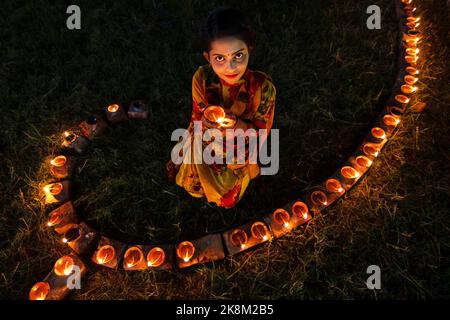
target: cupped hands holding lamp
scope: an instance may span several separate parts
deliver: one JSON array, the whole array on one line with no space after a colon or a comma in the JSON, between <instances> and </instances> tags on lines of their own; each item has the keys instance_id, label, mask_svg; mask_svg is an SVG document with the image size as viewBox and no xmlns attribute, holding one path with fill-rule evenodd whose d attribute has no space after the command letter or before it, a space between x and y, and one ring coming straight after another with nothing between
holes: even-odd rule
<instances>
[{"instance_id":1,"label":"cupped hands holding lamp","mask_svg":"<svg viewBox=\"0 0 450 320\"><path fill-rule=\"evenodd\" d=\"M273 124L276 90L270 76L263 72L248 69L249 58L254 46L254 33L247 18L237 10L226 8L219 8L211 11L202 28L201 40L203 49L203 56L209 63L198 68L193 77L192 86L193 109L189 129L191 140L193 136L194 121L202 121L207 118L206 123L222 129L226 126L235 129L266 129L268 134ZM176 165L170 160L166 165L169 179L173 179L191 195L198 198L205 197L207 201L225 208L232 208L241 200L250 181L261 174L259 165L255 163L248 163L235 167L231 165L217 163L209 164L183 163ZM187 152L193 152L192 146Z\"/></svg>"}]
</instances>

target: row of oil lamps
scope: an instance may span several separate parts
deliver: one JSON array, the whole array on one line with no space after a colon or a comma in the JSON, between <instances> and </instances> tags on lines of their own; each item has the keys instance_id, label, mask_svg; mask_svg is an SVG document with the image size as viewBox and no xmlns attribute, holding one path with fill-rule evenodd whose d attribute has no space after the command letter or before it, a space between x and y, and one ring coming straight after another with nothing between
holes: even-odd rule
<instances>
[{"instance_id":1,"label":"row of oil lamps","mask_svg":"<svg viewBox=\"0 0 450 320\"><path fill-rule=\"evenodd\" d=\"M75 265L79 266L81 270L86 270L86 266L80 256L88 256L95 264L113 268L121 267L126 270L142 270L150 268L169 269L176 263L180 268L225 258L225 249L230 254L235 254L275 238L280 237L310 220L315 214L335 201L351 188L368 169L400 122L413 93L417 92L419 50L418 45L421 39L419 30L420 18L414 15L416 8L412 6L412 0L401 0L402 6L401 16L402 44L401 53L404 58L399 74L401 76L394 87L395 89L384 111L359 148L339 170L317 188L301 194L298 200L292 202L257 221L217 234L208 235L194 241L182 241L177 246L167 245L158 246L138 245L129 246L101 235L84 223L78 223L78 218L70 200L70 182L66 180L46 185L44 189L46 204L63 204L50 213L47 225L63 236L62 241L70 246L77 254L68 255L57 260L52 271L43 282L36 283L29 292L30 300L56 299L63 298L68 290L52 287L58 278L65 279L71 274ZM92 117L80 125L83 136L66 132L63 147L81 155L85 150L87 141L107 127L101 118ZM50 171L56 178L65 179L71 174L75 157L60 155L50 160ZM123 121L124 116L119 105L111 105L106 108L106 119L112 123ZM60 289L61 294L52 294Z\"/></svg>"}]
</instances>

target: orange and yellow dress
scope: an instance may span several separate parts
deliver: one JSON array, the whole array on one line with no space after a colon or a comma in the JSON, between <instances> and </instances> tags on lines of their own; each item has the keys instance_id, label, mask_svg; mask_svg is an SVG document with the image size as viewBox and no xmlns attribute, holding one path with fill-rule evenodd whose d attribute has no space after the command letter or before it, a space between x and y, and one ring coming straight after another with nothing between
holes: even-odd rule
<instances>
[{"instance_id":1,"label":"orange and yellow dress","mask_svg":"<svg viewBox=\"0 0 450 320\"><path fill-rule=\"evenodd\" d=\"M273 124L276 90L270 76L262 72L248 69L236 84L230 85L219 78L209 64L198 68L193 77L192 84L193 109L190 124L188 128L192 140L193 137L193 121L201 121L203 112L208 105L221 105L226 112L231 112L246 123L247 128L265 129L269 132ZM182 163L179 167L176 177L176 183L194 197L206 197L208 202L213 202L222 207L230 208L236 205L241 199L251 180L260 175L260 169L258 164L250 164L247 159L246 164L237 166L224 164L209 164ZM191 143L191 152L193 152L193 143Z\"/></svg>"}]
</instances>

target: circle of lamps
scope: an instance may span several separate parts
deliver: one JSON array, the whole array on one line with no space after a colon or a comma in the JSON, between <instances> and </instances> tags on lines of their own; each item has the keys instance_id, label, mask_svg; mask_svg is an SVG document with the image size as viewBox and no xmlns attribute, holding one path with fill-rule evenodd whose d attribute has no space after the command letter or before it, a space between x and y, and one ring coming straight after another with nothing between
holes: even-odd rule
<instances>
[{"instance_id":1,"label":"circle of lamps","mask_svg":"<svg viewBox=\"0 0 450 320\"><path fill-rule=\"evenodd\" d=\"M81 222L71 201L71 185L69 179L75 168L78 156L84 154L90 142L109 126L124 122L131 118L148 118L149 107L143 101L133 101L127 109L119 104L112 104L103 109L101 115L95 114L90 116L78 126L77 130L64 132L60 153L48 160L49 171L56 180L42 187L46 206L58 206L49 213L47 226L61 236L61 241L71 247L73 253L59 258L55 263L53 268L43 281L36 283L29 292L29 300L61 300L72 290L68 285L70 278L76 273L81 278L87 271L89 262L101 266L115 269L138 270L184 268L225 258L228 255L234 255L271 240L280 237L305 224L319 212L332 204L353 186L368 170L390 138L395 133L413 95L417 93L419 50L418 46L421 40L420 21L412 0L396 0L396 9L401 35L399 53L401 57L397 76L391 95L370 131L356 150L330 177L310 190L300 193L299 197L261 218L233 228L221 233L209 234L194 240L184 240L176 244L155 245L151 244L127 244L106 237L84 222Z\"/></svg>"}]
</instances>

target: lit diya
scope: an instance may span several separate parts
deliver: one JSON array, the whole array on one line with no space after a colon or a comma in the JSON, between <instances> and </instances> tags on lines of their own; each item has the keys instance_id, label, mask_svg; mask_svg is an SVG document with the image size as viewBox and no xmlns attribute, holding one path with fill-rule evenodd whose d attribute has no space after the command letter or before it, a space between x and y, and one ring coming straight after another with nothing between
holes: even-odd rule
<instances>
[{"instance_id":1,"label":"lit diya","mask_svg":"<svg viewBox=\"0 0 450 320\"><path fill-rule=\"evenodd\" d=\"M118 104L111 104L106 107L106 113L105 111L106 118L110 123L114 124L126 121L128 118L122 107Z\"/></svg>"},{"instance_id":2,"label":"lit diya","mask_svg":"<svg viewBox=\"0 0 450 320\"><path fill-rule=\"evenodd\" d=\"M195 248L193 244L189 241L185 241L181 243L180 243L177 248L177 256L185 262L187 262L193 257L195 252Z\"/></svg>"},{"instance_id":3,"label":"lit diya","mask_svg":"<svg viewBox=\"0 0 450 320\"><path fill-rule=\"evenodd\" d=\"M87 141L84 137L80 136L79 136L75 133L67 131L66 130L63 134L64 139L62 145L62 147L67 149L72 150L79 154L85 153L84 152L87 146Z\"/></svg>"},{"instance_id":4,"label":"lit diya","mask_svg":"<svg viewBox=\"0 0 450 320\"><path fill-rule=\"evenodd\" d=\"M59 276L67 276L71 274L73 270L74 262L73 258L69 256L64 256L57 260L54 266L54 272Z\"/></svg>"},{"instance_id":5,"label":"lit diya","mask_svg":"<svg viewBox=\"0 0 450 320\"><path fill-rule=\"evenodd\" d=\"M107 108L107 111L111 113L115 113L119 111L120 107L118 104L111 104L113 105L109 105Z\"/></svg>"},{"instance_id":6,"label":"lit diya","mask_svg":"<svg viewBox=\"0 0 450 320\"><path fill-rule=\"evenodd\" d=\"M124 263L129 269L138 265L143 261L144 257L142 250L138 247L131 247L125 252L124 257Z\"/></svg>"},{"instance_id":7,"label":"lit diya","mask_svg":"<svg viewBox=\"0 0 450 320\"><path fill-rule=\"evenodd\" d=\"M273 214L273 219L277 224L286 227L284 228L288 228L290 225L290 220L291 218L289 214L286 210L282 209L277 209Z\"/></svg>"},{"instance_id":8,"label":"lit diya","mask_svg":"<svg viewBox=\"0 0 450 320\"><path fill-rule=\"evenodd\" d=\"M417 55L418 55L420 51L418 48L407 48L406 51L407 55L412 55L410 56Z\"/></svg>"},{"instance_id":9,"label":"lit diya","mask_svg":"<svg viewBox=\"0 0 450 320\"><path fill-rule=\"evenodd\" d=\"M404 12L407 14L405 15L412 16L413 16L415 11L416 11L416 7L410 6L409 5L404 7Z\"/></svg>"},{"instance_id":10,"label":"lit diya","mask_svg":"<svg viewBox=\"0 0 450 320\"><path fill-rule=\"evenodd\" d=\"M311 201L316 205L320 205L324 206L328 204L327 197L325 193L321 191L317 190L315 191L313 191L311 195Z\"/></svg>"},{"instance_id":11,"label":"lit diya","mask_svg":"<svg viewBox=\"0 0 450 320\"><path fill-rule=\"evenodd\" d=\"M403 41L405 41L406 47L411 48L416 48L417 45L420 38L416 37L417 38L410 38L406 40Z\"/></svg>"},{"instance_id":12,"label":"lit diya","mask_svg":"<svg viewBox=\"0 0 450 320\"><path fill-rule=\"evenodd\" d=\"M68 174L68 168L66 164L68 164L66 156L60 155L50 160L50 170L53 175L59 178L63 178L67 176Z\"/></svg>"},{"instance_id":13,"label":"lit diya","mask_svg":"<svg viewBox=\"0 0 450 320\"><path fill-rule=\"evenodd\" d=\"M158 267L162 265L164 263L165 259L165 253L163 249L158 247L154 247L148 252L147 257L147 266L150 267Z\"/></svg>"},{"instance_id":14,"label":"lit diya","mask_svg":"<svg viewBox=\"0 0 450 320\"><path fill-rule=\"evenodd\" d=\"M47 297L50 290L50 285L46 282L38 282L32 287L29 293L29 299L32 300L45 300Z\"/></svg>"},{"instance_id":15,"label":"lit diya","mask_svg":"<svg viewBox=\"0 0 450 320\"><path fill-rule=\"evenodd\" d=\"M365 156L358 156L355 161L356 165L361 168L367 168L371 166L372 162L370 159Z\"/></svg>"},{"instance_id":16,"label":"lit diya","mask_svg":"<svg viewBox=\"0 0 450 320\"><path fill-rule=\"evenodd\" d=\"M371 132L372 136L378 139L384 139L386 138L386 134L384 130L383 129L378 127L375 127L371 129Z\"/></svg>"},{"instance_id":17,"label":"lit diya","mask_svg":"<svg viewBox=\"0 0 450 320\"><path fill-rule=\"evenodd\" d=\"M100 265L107 264L112 261L115 257L115 250L113 246L109 245L104 245L97 250L94 257L95 261Z\"/></svg>"},{"instance_id":18,"label":"lit diya","mask_svg":"<svg viewBox=\"0 0 450 320\"><path fill-rule=\"evenodd\" d=\"M61 194L63 187L62 183L57 182L59 183L55 183L49 184L44 186L43 189L45 196L45 203L49 204L51 203L58 202L57 196Z\"/></svg>"},{"instance_id":19,"label":"lit diya","mask_svg":"<svg viewBox=\"0 0 450 320\"><path fill-rule=\"evenodd\" d=\"M233 245L240 247L242 249L244 249L246 246L248 239L246 232L242 229L236 229L231 233L230 238L230 239Z\"/></svg>"},{"instance_id":20,"label":"lit diya","mask_svg":"<svg viewBox=\"0 0 450 320\"><path fill-rule=\"evenodd\" d=\"M48 227L52 227L57 225L61 222L63 218L63 214L58 210L59 211L54 211L50 216L48 220L47 225Z\"/></svg>"},{"instance_id":21,"label":"lit diya","mask_svg":"<svg viewBox=\"0 0 450 320\"><path fill-rule=\"evenodd\" d=\"M77 138L78 137L75 133L71 133L71 132L66 131L63 133L64 139L64 144L70 144L74 142Z\"/></svg>"},{"instance_id":22,"label":"lit diya","mask_svg":"<svg viewBox=\"0 0 450 320\"><path fill-rule=\"evenodd\" d=\"M374 144L368 143L363 146L363 151L367 156L371 156L376 157L379 155L379 147Z\"/></svg>"},{"instance_id":23,"label":"lit diya","mask_svg":"<svg viewBox=\"0 0 450 320\"><path fill-rule=\"evenodd\" d=\"M233 128L236 123L236 116L231 113L226 113L222 107L218 106L209 106L204 110L203 114L204 124L209 128Z\"/></svg>"},{"instance_id":24,"label":"lit diya","mask_svg":"<svg viewBox=\"0 0 450 320\"><path fill-rule=\"evenodd\" d=\"M420 39L420 31L412 29L411 29L406 32L408 33L403 33L403 35L402 40L407 41L411 41L417 43Z\"/></svg>"},{"instance_id":25,"label":"lit diya","mask_svg":"<svg viewBox=\"0 0 450 320\"><path fill-rule=\"evenodd\" d=\"M409 94L414 92L417 91L418 88L414 86L410 85L402 85L401 87L401 91L405 94Z\"/></svg>"},{"instance_id":26,"label":"lit diya","mask_svg":"<svg viewBox=\"0 0 450 320\"><path fill-rule=\"evenodd\" d=\"M301 201L296 201L293 205L291 209L294 215L298 216L296 217L302 217L305 221L308 217L308 214L309 210L307 205L303 202Z\"/></svg>"},{"instance_id":27,"label":"lit diya","mask_svg":"<svg viewBox=\"0 0 450 320\"><path fill-rule=\"evenodd\" d=\"M419 22L421 18L419 17L407 17L407 21L410 22L414 22L412 23Z\"/></svg>"},{"instance_id":28,"label":"lit diya","mask_svg":"<svg viewBox=\"0 0 450 320\"><path fill-rule=\"evenodd\" d=\"M251 233L254 238L264 240L262 241L266 241L269 237L268 236L268 232L267 228L264 223L260 222L255 222L251 227Z\"/></svg>"},{"instance_id":29,"label":"lit diya","mask_svg":"<svg viewBox=\"0 0 450 320\"><path fill-rule=\"evenodd\" d=\"M415 39L411 39L405 40L404 38L404 46L407 48L415 49L417 48L418 40L416 41Z\"/></svg>"},{"instance_id":30,"label":"lit diya","mask_svg":"<svg viewBox=\"0 0 450 320\"><path fill-rule=\"evenodd\" d=\"M410 74L411 75L415 75L419 74L419 70L411 66L407 66L409 67L406 67L406 72Z\"/></svg>"},{"instance_id":31,"label":"lit diya","mask_svg":"<svg viewBox=\"0 0 450 320\"><path fill-rule=\"evenodd\" d=\"M67 232L66 231L62 240L63 243L67 243L72 242L76 240L81 236L81 232L80 228L76 227L69 229Z\"/></svg>"},{"instance_id":32,"label":"lit diya","mask_svg":"<svg viewBox=\"0 0 450 320\"><path fill-rule=\"evenodd\" d=\"M344 190L341 183L337 179L331 178L327 180L325 184L327 191L335 193L342 193Z\"/></svg>"},{"instance_id":33,"label":"lit diya","mask_svg":"<svg viewBox=\"0 0 450 320\"><path fill-rule=\"evenodd\" d=\"M394 99L400 103L405 104L409 103L410 99L407 96L403 95L396 95Z\"/></svg>"},{"instance_id":34,"label":"lit diya","mask_svg":"<svg viewBox=\"0 0 450 320\"><path fill-rule=\"evenodd\" d=\"M406 75L404 78L405 82L410 85L411 85L415 84L418 80L419 79L411 75Z\"/></svg>"},{"instance_id":35,"label":"lit diya","mask_svg":"<svg viewBox=\"0 0 450 320\"><path fill-rule=\"evenodd\" d=\"M43 187L43 189L46 194L57 195L62 191L63 187L61 183L51 183L53 184L49 184Z\"/></svg>"},{"instance_id":36,"label":"lit diya","mask_svg":"<svg viewBox=\"0 0 450 320\"><path fill-rule=\"evenodd\" d=\"M409 22L405 24L407 25L406 26L411 29L414 29L420 26L420 22Z\"/></svg>"},{"instance_id":37,"label":"lit diya","mask_svg":"<svg viewBox=\"0 0 450 320\"><path fill-rule=\"evenodd\" d=\"M416 55L407 55L406 57L405 55L405 60L407 63L414 64L418 61L419 57Z\"/></svg>"},{"instance_id":38,"label":"lit diya","mask_svg":"<svg viewBox=\"0 0 450 320\"><path fill-rule=\"evenodd\" d=\"M383 117L383 121L386 125L391 126L395 126L399 124L401 120L396 117L391 115L386 115Z\"/></svg>"},{"instance_id":39,"label":"lit diya","mask_svg":"<svg viewBox=\"0 0 450 320\"><path fill-rule=\"evenodd\" d=\"M50 161L50 164L55 167L61 167L65 165L67 161L67 158L65 156L61 155L54 158Z\"/></svg>"},{"instance_id":40,"label":"lit diya","mask_svg":"<svg viewBox=\"0 0 450 320\"><path fill-rule=\"evenodd\" d=\"M345 166L341 169L341 173L345 178L352 179L358 178L360 175L360 174L357 170L350 166Z\"/></svg>"}]
</instances>

